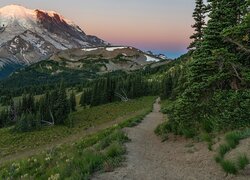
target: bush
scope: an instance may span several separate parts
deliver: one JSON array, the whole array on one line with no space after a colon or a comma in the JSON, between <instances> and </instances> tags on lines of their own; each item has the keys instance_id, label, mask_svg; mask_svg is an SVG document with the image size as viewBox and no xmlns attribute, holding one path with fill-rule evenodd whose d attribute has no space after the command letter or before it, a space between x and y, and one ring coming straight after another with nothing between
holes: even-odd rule
<instances>
[{"instance_id":1,"label":"bush","mask_svg":"<svg viewBox=\"0 0 250 180\"><path fill-rule=\"evenodd\" d=\"M125 134L125 133L120 130L114 130L114 132L113 132L109 135L103 138L97 145L97 149L103 150L104 149L114 142L124 143L129 141L129 139Z\"/></svg>"},{"instance_id":2,"label":"bush","mask_svg":"<svg viewBox=\"0 0 250 180\"><path fill-rule=\"evenodd\" d=\"M113 158L121 155L125 153L125 149L122 145L122 144L116 142L116 143L111 144L108 148L107 147L106 153L105 153L108 158Z\"/></svg>"},{"instance_id":3,"label":"bush","mask_svg":"<svg viewBox=\"0 0 250 180\"><path fill-rule=\"evenodd\" d=\"M85 179L90 176L88 175L90 174L97 170L98 170L101 168L104 161L104 157L100 154L96 152L89 150L87 151L82 152L84 153L80 153L74 157L72 161L68 167L66 167L66 169L70 168L73 172L69 173L71 174L73 173L74 175L74 171L76 172L75 174L81 174L81 177L85 177L82 179ZM79 173L80 172L82 173Z\"/></svg>"},{"instance_id":4,"label":"bush","mask_svg":"<svg viewBox=\"0 0 250 180\"><path fill-rule=\"evenodd\" d=\"M181 133L187 138L192 138L196 136L197 134L197 132L194 128L190 127L185 127L181 128Z\"/></svg>"},{"instance_id":5,"label":"bush","mask_svg":"<svg viewBox=\"0 0 250 180\"><path fill-rule=\"evenodd\" d=\"M206 119L205 117L204 119L201 126L202 126L202 129L207 133L211 133L216 129L216 125L214 124L216 124L216 120L212 118Z\"/></svg>"},{"instance_id":6,"label":"bush","mask_svg":"<svg viewBox=\"0 0 250 180\"><path fill-rule=\"evenodd\" d=\"M15 130L18 132L27 132L39 129L41 128L41 123L39 117L39 115L34 115L36 114L27 113L29 114L22 114L22 116L20 118L17 122L15 126Z\"/></svg>"},{"instance_id":7,"label":"bush","mask_svg":"<svg viewBox=\"0 0 250 180\"><path fill-rule=\"evenodd\" d=\"M171 129L173 133L176 133L180 135L183 134L187 137L191 137L204 131L208 133L224 131L232 130L247 127L250 125L250 110L250 90L228 91L230 90L219 91L215 91L211 96L206 98L206 102L200 103L195 103L199 98L193 95L195 95L193 90L187 90L185 93L174 101L171 106L163 104L162 112L167 113L169 117L169 121L172 127ZM194 99L189 98L193 97ZM193 130L189 129L192 128Z\"/></svg>"},{"instance_id":8,"label":"bush","mask_svg":"<svg viewBox=\"0 0 250 180\"><path fill-rule=\"evenodd\" d=\"M161 124L157 126L158 127L154 130L155 134L160 135L158 136L163 136L164 134L168 134L171 130L170 124L167 122L165 122Z\"/></svg>"}]
</instances>

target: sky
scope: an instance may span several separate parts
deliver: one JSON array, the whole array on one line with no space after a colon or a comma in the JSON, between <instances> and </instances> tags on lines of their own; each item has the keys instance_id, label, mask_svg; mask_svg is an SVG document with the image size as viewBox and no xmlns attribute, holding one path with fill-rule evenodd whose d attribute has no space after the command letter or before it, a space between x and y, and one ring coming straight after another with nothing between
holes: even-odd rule
<instances>
[{"instance_id":1,"label":"sky","mask_svg":"<svg viewBox=\"0 0 250 180\"><path fill-rule=\"evenodd\" d=\"M95 35L115 45L126 45L135 47L145 51L150 50L156 53L162 53L171 58L175 58L186 52L186 48L190 42L189 36L193 33L191 26L193 23L192 14L195 4L195 0L0 0L0 7L1 7L11 4L17 4L32 9L52 10L61 14L68 19L73 21L83 29L86 34Z\"/></svg>"}]
</instances>

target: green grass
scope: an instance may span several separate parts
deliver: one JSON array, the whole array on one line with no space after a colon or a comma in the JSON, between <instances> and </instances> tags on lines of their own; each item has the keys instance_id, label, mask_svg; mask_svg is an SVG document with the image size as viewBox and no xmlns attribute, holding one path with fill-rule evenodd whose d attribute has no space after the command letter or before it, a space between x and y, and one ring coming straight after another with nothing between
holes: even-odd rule
<instances>
[{"instance_id":1,"label":"green grass","mask_svg":"<svg viewBox=\"0 0 250 180\"><path fill-rule=\"evenodd\" d=\"M215 161L220 164L223 169L226 173L235 174L237 174L239 170L241 170L245 168L249 163L248 157L245 155L241 155L238 157L238 161L237 163L233 161L225 160L225 155L232 150L235 149L240 142L240 140L250 137L250 130L248 127L247 129L240 131L234 131L227 134L226 133L225 139L225 143L220 145L218 149L218 153L215 157Z\"/></svg>"},{"instance_id":2,"label":"green grass","mask_svg":"<svg viewBox=\"0 0 250 180\"><path fill-rule=\"evenodd\" d=\"M154 131L156 135L160 136L162 140L162 142L166 141L168 138L169 129L169 125L167 121L163 123L159 125L158 125Z\"/></svg>"},{"instance_id":3,"label":"green grass","mask_svg":"<svg viewBox=\"0 0 250 180\"><path fill-rule=\"evenodd\" d=\"M224 171L228 174L237 174L238 171L236 166L235 166L234 162L227 160L222 160L221 163L220 163Z\"/></svg>"},{"instance_id":4,"label":"green grass","mask_svg":"<svg viewBox=\"0 0 250 180\"><path fill-rule=\"evenodd\" d=\"M214 135L210 133L202 132L204 133L201 133L199 137L198 138L198 139L206 142L208 147L208 150L211 151L213 150L214 140Z\"/></svg>"},{"instance_id":5,"label":"green grass","mask_svg":"<svg viewBox=\"0 0 250 180\"><path fill-rule=\"evenodd\" d=\"M237 160L238 166L240 170L245 168L249 163L249 160L246 154L242 155L239 155Z\"/></svg>"},{"instance_id":6,"label":"green grass","mask_svg":"<svg viewBox=\"0 0 250 180\"><path fill-rule=\"evenodd\" d=\"M56 142L70 135L76 134L90 127L124 117L131 117L135 113L140 111L144 111L150 109L154 101L155 97L145 97L141 98L127 102L117 102L95 107L87 109L82 108L78 108L78 111L70 115L70 117L74 123L74 128L69 128L65 126L56 126L43 128L39 131L30 132L26 133L15 133L12 131L13 127L0 129L0 158L14 153L31 149L45 145L51 143Z\"/></svg>"},{"instance_id":7,"label":"green grass","mask_svg":"<svg viewBox=\"0 0 250 180\"><path fill-rule=\"evenodd\" d=\"M126 153L124 143L130 141L122 130L122 128L136 124L152 110L152 103L145 111L140 114L128 119L117 125L101 131L95 134L91 135L79 140L79 141L72 145L65 145L36 156L31 157L31 158L6 164L0 168L0 179L38 179L36 178L43 179L90 179L92 174L97 171L110 171L119 165L124 159L123 155Z\"/></svg>"},{"instance_id":8,"label":"green grass","mask_svg":"<svg viewBox=\"0 0 250 180\"><path fill-rule=\"evenodd\" d=\"M219 146L219 148L218 152L220 157L224 157L225 154L231 150L231 147L227 144L223 144Z\"/></svg>"}]
</instances>

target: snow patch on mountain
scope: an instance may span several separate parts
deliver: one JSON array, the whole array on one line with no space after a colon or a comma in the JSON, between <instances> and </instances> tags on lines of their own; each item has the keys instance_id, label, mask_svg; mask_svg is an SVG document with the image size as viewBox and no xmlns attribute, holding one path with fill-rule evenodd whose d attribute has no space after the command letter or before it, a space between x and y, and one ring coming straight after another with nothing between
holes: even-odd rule
<instances>
[{"instance_id":1,"label":"snow patch on mountain","mask_svg":"<svg viewBox=\"0 0 250 180\"><path fill-rule=\"evenodd\" d=\"M145 54L146 58L146 61L149 62L159 62L159 59L146 55Z\"/></svg>"},{"instance_id":2,"label":"snow patch on mountain","mask_svg":"<svg viewBox=\"0 0 250 180\"><path fill-rule=\"evenodd\" d=\"M88 52L98 50L100 48L85 48L81 50L86 51Z\"/></svg>"},{"instance_id":3,"label":"snow patch on mountain","mask_svg":"<svg viewBox=\"0 0 250 180\"><path fill-rule=\"evenodd\" d=\"M107 47L106 50L109 51L114 51L115 50L129 48L127 47Z\"/></svg>"},{"instance_id":4,"label":"snow patch on mountain","mask_svg":"<svg viewBox=\"0 0 250 180\"><path fill-rule=\"evenodd\" d=\"M5 26L5 27L12 23L18 24L19 25L25 28L32 28L32 23L36 23L36 13L32 10L30 10L18 5L8 5L10 6L6 6L0 9L0 25L1 27Z\"/></svg>"}]
</instances>

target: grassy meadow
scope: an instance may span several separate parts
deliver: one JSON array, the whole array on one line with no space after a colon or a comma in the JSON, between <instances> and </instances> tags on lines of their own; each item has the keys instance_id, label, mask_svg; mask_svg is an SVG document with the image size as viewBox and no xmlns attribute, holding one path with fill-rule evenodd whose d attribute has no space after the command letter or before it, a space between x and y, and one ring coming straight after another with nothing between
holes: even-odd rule
<instances>
[{"instance_id":1,"label":"grassy meadow","mask_svg":"<svg viewBox=\"0 0 250 180\"><path fill-rule=\"evenodd\" d=\"M37 142L47 143L49 138L42 138L40 133L47 137L51 137L56 136L61 138L69 133L73 133L78 131L79 127L84 128L88 123L84 122L87 118L90 124L90 118L92 118L91 124L106 122L124 115L132 114L119 123L108 128L87 136L81 138L74 143L53 148L48 151L39 154L22 160L6 163L0 167L0 178L4 179L8 178L13 179L66 179L89 179L94 172L99 171L110 171L121 163L124 159L123 154L125 154L126 150L123 144L129 140L122 130L122 128L134 126L141 122L146 115L152 110L152 105L155 99L154 97L146 97L135 100L131 100L130 102L119 102L86 109L81 109L72 115L72 119L76 119L76 127L69 129L61 127L54 129L54 127L31 133L32 135L27 134L17 135L15 139L19 136L20 139L25 139L27 140L21 143L17 141L13 144L21 144L26 144L32 146L27 137L32 137L37 138ZM5 129L5 131L0 133L2 135L8 135L10 129ZM88 114L86 119L80 120L82 116ZM141 111L136 116L132 113L137 111Z\"/></svg>"},{"instance_id":2,"label":"grassy meadow","mask_svg":"<svg viewBox=\"0 0 250 180\"><path fill-rule=\"evenodd\" d=\"M129 102L117 102L103 105L86 109L81 107L78 108L78 111L71 114L70 118L73 122L73 127L61 126L45 127L38 131L29 132L23 133L19 133L13 132L13 127L5 128L0 129L0 137L1 135L0 144L0 158L15 153L35 148L48 144L53 144L53 142L57 142L67 137L83 132L87 129L96 125L108 122L113 121L119 118L133 117L135 113L139 111L143 111L151 106L155 98L153 97L145 97L134 100L130 100Z\"/></svg>"}]
</instances>

